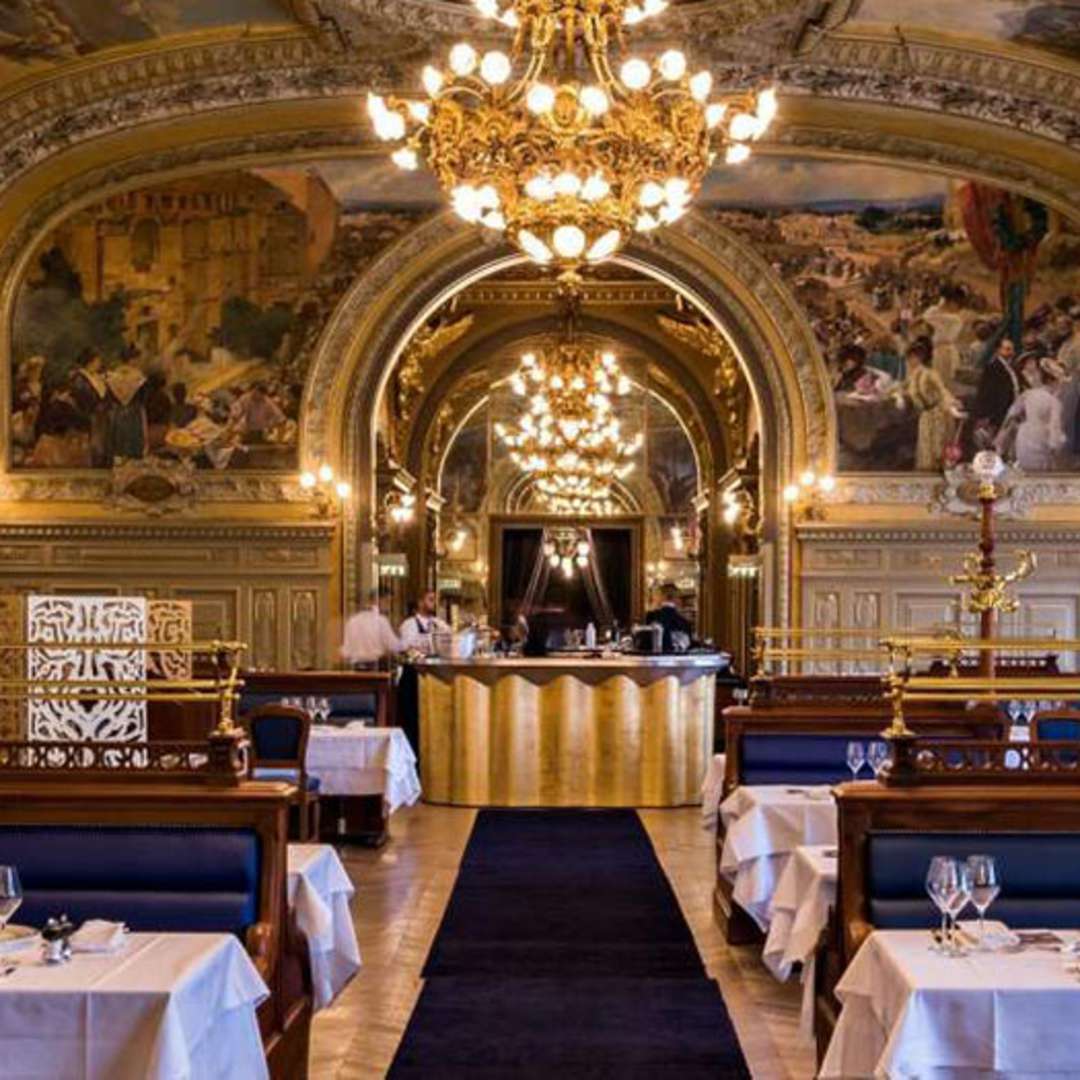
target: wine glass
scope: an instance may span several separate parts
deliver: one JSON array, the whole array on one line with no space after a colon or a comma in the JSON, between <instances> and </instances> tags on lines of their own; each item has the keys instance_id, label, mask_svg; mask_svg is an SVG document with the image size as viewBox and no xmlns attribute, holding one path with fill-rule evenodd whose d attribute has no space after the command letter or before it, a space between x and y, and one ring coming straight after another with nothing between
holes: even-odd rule
<instances>
[{"instance_id":1,"label":"wine glass","mask_svg":"<svg viewBox=\"0 0 1080 1080\"><path fill-rule=\"evenodd\" d=\"M889 761L890 753L888 745L883 741L874 741L869 744L867 758L876 778L880 778L880 774Z\"/></svg>"},{"instance_id":2,"label":"wine glass","mask_svg":"<svg viewBox=\"0 0 1080 1080\"><path fill-rule=\"evenodd\" d=\"M941 914L941 935L940 944L931 947L943 953L948 952L948 921L951 897L954 891L959 873L959 866L954 858L946 856L935 856L930 860L925 883L927 893Z\"/></svg>"},{"instance_id":3,"label":"wine glass","mask_svg":"<svg viewBox=\"0 0 1080 1080\"><path fill-rule=\"evenodd\" d=\"M972 899L972 878L970 869L967 864L957 862L957 873L948 897L948 912L950 917L952 930L951 937L951 955L957 956L964 955L958 932L958 917Z\"/></svg>"},{"instance_id":4,"label":"wine glass","mask_svg":"<svg viewBox=\"0 0 1080 1080\"><path fill-rule=\"evenodd\" d=\"M851 770L853 775L853 779L857 779L859 773L866 762L865 746L862 742L852 741L847 743L846 757L847 765Z\"/></svg>"},{"instance_id":5,"label":"wine glass","mask_svg":"<svg viewBox=\"0 0 1080 1080\"><path fill-rule=\"evenodd\" d=\"M965 860L970 879L971 900L978 914L978 926L979 948L984 947L984 919L986 911L1000 893L1000 879L994 857L986 855L971 855Z\"/></svg>"},{"instance_id":6,"label":"wine glass","mask_svg":"<svg viewBox=\"0 0 1080 1080\"><path fill-rule=\"evenodd\" d=\"M0 935L22 903L23 894L18 872L14 866L0 865Z\"/></svg>"}]
</instances>

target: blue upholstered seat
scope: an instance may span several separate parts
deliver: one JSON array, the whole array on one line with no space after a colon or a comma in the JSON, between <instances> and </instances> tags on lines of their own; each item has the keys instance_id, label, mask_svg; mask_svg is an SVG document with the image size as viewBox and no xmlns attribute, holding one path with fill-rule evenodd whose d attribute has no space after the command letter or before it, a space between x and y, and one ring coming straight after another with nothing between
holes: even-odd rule
<instances>
[{"instance_id":1,"label":"blue upholstered seat","mask_svg":"<svg viewBox=\"0 0 1080 1080\"><path fill-rule=\"evenodd\" d=\"M18 868L25 896L16 920L39 927L48 917L65 912L76 922L95 917L124 922L134 931L183 931L230 932L242 936L257 919L261 845L253 830L212 827L20 825L0 825L0 863Z\"/></svg>"},{"instance_id":2,"label":"blue upholstered seat","mask_svg":"<svg viewBox=\"0 0 1080 1080\"><path fill-rule=\"evenodd\" d=\"M251 771L252 779L261 780L280 780L295 784L299 784L299 769L284 767L267 767L254 767ZM320 782L318 777L309 775L306 779L306 790L317 793L320 789Z\"/></svg>"},{"instance_id":3,"label":"blue upholstered seat","mask_svg":"<svg viewBox=\"0 0 1080 1080\"><path fill-rule=\"evenodd\" d=\"M852 779L852 774L846 763L846 748L850 741L861 741L865 744L871 740L846 734L802 733L771 733L745 732L741 739L741 755L740 782L746 784L828 784ZM872 775L867 766L860 775L864 780Z\"/></svg>"},{"instance_id":4,"label":"blue upholstered seat","mask_svg":"<svg viewBox=\"0 0 1080 1080\"><path fill-rule=\"evenodd\" d=\"M1067 740L1073 741L1080 740L1080 719L1074 719L1059 717L1048 717L1040 719L1037 715L1033 721L1036 730L1035 734L1038 741Z\"/></svg>"},{"instance_id":5,"label":"blue upholstered seat","mask_svg":"<svg viewBox=\"0 0 1080 1080\"><path fill-rule=\"evenodd\" d=\"M1073 928L1080 925L1080 833L1018 832L923 833L876 831L867 836L867 891L870 923L880 929L924 928L936 925L940 917L925 893L925 878L930 859L935 855L965 856L984 853L996 857L1003 888L990 913L1015 928Z\"/></svg>"}]
</instances>

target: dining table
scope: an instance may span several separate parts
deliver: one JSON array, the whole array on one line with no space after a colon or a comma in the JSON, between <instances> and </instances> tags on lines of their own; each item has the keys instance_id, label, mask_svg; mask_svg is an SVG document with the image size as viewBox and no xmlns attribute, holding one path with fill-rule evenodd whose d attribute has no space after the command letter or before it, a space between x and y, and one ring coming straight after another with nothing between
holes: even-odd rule
<instances>
[{"instance_id":1,"label":"dining table","mask_svg":"<svg viewBox=\"0 0 1080 1080\"><path fill-rule=\"evenodd\" d=\"M40 940L30 940L23 948L0 948L0 1076L31 1080L262 1080L269 1074L255 1009L270 992L235 935L220 933L130 933L113 952L76 952L68 962L52 965L43 962Z\"/></svg>"},{"instance_id":2,"label":"dining table","mask_svg":"<svg viewBox=\"0 0 1080 1080\"><path fill-rule=\"evenodd\" d=\"M838 871L837 848L828 844L797 846L780 877L771 904L769 929L763 951L763 962L779 981L786 981L798 966L803 987L800 1030L805 1037L813 1034L814 979L817 947L835 901Z\"/></svg>"},{"instance_id":3,"label":"dining table","mask_svg":"<svg viewBox=\"0 0 1080 1080\"><path fill-rule=\"evenodd\" d=\"M388 813L416 803L422 795L416 755L401 728L372 726L365 721L357 719L341 724L313 724L310 731L305 762L308 775L319 779L321 796L360 796L381 795Z\"/></svg>"},{"instance_id":4,"label":"dining table","mask_svg":"<svg viewBox=\"0 0 1080 1080\"><path fill-rule=\"evenodd\" d=\"M889 930L870 933L836 987L842 1008L819 1075L824 1080L906 1077L958 1080L975 1077L1021 1080L1080 1077L1080 976L1072 949L1080 937L1076 932L1019 933L1014 944L984 951L970 947L956 957L938 951L931 933L924 930ZM989 936L998 936L1000 924L988 923Z\"/></svg>"},{"instance_id":5,"label":"dining table","mask_svg":"<svg viewBox=\"0 0 1080 1080\"><path fill-rule=\"evenodd\" d=\"M307 941L310 958L315 1012L324 1009L331 1003L361 967L361 957L350 906L355 889L336 851L331 845L290 843L287 852L287 895L290 909L295 912L298 928Z\"/></svg>"},{"instance_id":6,"label":"dining table","mask_svg":"<svg viewBox=\"0 0 1080 1080\"><path fill-rule=\"evenodd\" d=\"M724 831L719 870L733 884L733 899L751 916L762 931L767 933L771 917L771 906L780 878L797 848L804 845L835 845L837 841L837 809L829 785L740 785L720 805L720 818Z\"/></svg>"}]
</instances>

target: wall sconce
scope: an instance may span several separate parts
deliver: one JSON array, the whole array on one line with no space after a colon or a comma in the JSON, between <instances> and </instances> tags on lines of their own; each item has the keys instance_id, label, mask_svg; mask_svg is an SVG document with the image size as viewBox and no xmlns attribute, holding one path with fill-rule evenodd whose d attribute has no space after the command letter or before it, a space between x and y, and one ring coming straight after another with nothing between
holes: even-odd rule
<instances>
[{"instance_id":1,"label":"wall sconce","mask_svg":"<svg viewBox=\"0 0 1080 1080\"><path fill-rule=\"evenodd\" d=\"M811 469L802 473L797 484L793 483L786 486L782 492L784 502L791 507L796 517L805 520L825 520L825 497L836 489L836 479L830 474L817 474Z\"/></svg>"},{"instance_id":2,"label":"wall sconce","mask_svg":"<svg viewBox=\"0 0 1080 1080\"><path fill-rule=\"evenodd\" d=\"M417 496L413 493L394 490L389 493L386 498L386 507L388 518L393 524L401 526L412 522L415 516Z\"/></svg>"},{"instance_id":3,"label":"wall sconce","mask_svg":"<svg viewBox=\"0 0 1080 1080\"><path fill-rule=\"evenodd\" d=\"M334 509L339 509L351 497L352 491L350 483L342 480L335 481L333 470L329 464L323 463L314 471L303 471L299 478L300 487L311 495L319 517L329 517Z\"/></svg>"},{"instance_id":4,"label":"wall sconce","mask_svg":"<svg viewBox=\"0 0 1080 1080\"><path fill-rule=\"evenodd\" d=\"M760 573L760 564L757 556L732 554L728 556L727 567L727 576L732 579L750 580L758 577Z\"/></svg>"}]
</instances>

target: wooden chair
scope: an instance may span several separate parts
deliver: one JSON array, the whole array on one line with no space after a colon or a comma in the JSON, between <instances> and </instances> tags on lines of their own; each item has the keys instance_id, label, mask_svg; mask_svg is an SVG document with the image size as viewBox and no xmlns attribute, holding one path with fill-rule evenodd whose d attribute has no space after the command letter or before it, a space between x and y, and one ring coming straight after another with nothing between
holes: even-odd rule
<instances>
[{"instance_id":1,"label":"wooden chair","mask_svg":"<svg viewBox=\"0 0 1080 1080\"><path fill-rule=\"evenodd\" d=\"M253 779L285 781L294 785L296 790L293 800L299 814L298 837L302 843L319 837L319 778L308 776L306 769L306 756L312 718L305 710L279 705L263 705L246 714L242 719L251 741L250 774Z\"/></svg>"}]
</instances>

